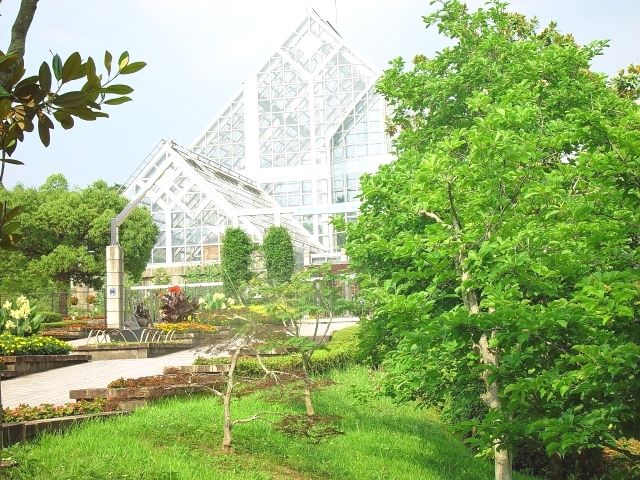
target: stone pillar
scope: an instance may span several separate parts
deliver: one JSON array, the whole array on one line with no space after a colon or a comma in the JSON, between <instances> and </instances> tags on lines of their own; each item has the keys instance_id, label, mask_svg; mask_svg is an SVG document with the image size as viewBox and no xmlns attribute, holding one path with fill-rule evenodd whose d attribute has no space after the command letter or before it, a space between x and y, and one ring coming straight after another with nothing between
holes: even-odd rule
<instances>
[{"instance_id":1,"label":"stone pillar","mask_svg":"<svg viewBox=\"0 0 640 480\"><path fill-rule=\"evenodd\" d=\"M111 245L106 247L106 316L107 328L113 328L122 329L124 324L124 282L123 255L121 245Z\"/></svg>"}]
</instances>

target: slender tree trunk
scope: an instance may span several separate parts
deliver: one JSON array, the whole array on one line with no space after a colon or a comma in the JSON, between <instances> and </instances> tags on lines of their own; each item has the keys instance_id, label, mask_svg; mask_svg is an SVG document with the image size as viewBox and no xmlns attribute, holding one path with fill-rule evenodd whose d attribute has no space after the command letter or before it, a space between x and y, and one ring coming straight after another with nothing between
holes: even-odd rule
<instances>
[{"instance_id":1,"label":"slender tree trunk","mask_svg":"<svg viewBox=\"0 0 640 480\"><path fill-rule=\"evenodd\" d=\"M223 434L222 451L225 453L232 453L232 431L233 425L231 403L234 384L234 373L241 347L236 347L232 356L228 376L228 382L223 397Z\"/></svg>"},{"instance_id":2,"label":"slender tree trunk","mask_svg":"<svg viewBox=\"0 0 640 480\"><path fill-rule=\"evenodd\" d=\"M305 407L307 416L315 416L315 411L312 399L312 393L311 380L309 376L309 357L306 353L302 353L303 374L304 390L303 394L304 398Z\"/></svg>"},{"instance_id":3,"label":"slender tree trunk","mask_svg":"<svg viewBox=\"0 0 640 480\"><path fill-rule=\"evenodd\" d=\"M471 315L477 315L480 311L478 293L464 285L471 279L465 267L466 261L466 249L462 241L455 263L461 282L463 303ZM495 480L512 480L512 464L510 452L506 449L502 449L500 440L495 438L493 447L495 468ZM490 409L501 410L501 405L499 394L499 388L497 382L489 382L489 373L487 369L483 375L485 390L482 398ZM485 365L497 367L500 362L497 353L490 348L487 334L483 332L478 345L482 361ZM453 188L453 179L448 185L447 189L453 229L457 237L462 238L463 232L463 223L457 211ZM491 333L492 339L497 334L494 329Z\"/></svg>"}]
</instances>

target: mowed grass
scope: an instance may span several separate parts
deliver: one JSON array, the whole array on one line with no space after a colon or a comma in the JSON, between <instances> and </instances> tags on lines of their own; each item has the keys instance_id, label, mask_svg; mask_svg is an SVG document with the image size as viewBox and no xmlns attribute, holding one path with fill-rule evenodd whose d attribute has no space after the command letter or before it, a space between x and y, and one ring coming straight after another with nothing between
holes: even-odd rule
<instances>
[{"instance_id":1,"label":"mowed grass","mask_svg":"<svg viewBox=\"0 0 640 480\"><path fill-rule=\"evenodd\" d=\"M137 411L128 417L85 423L61 435L44 435L36 444L14 447L8 452L18 463L17 467L0 472L0 479L25 480L75 480L118 479L153 480L274 479L360 479L489 480L493 478L493 467L488 461L476 458L456 439L446 432L433 413L406 405L398 406L385 397L367 401L362 394L371 384L365 368L353 368L331 375L337 383L315 394L317 413L340 415L339 428L345 433L314 444L302 439L289 437L277 431L268 422L254 422L235 426L234 432L234 453L226 456L220 452L221 433L221 405L217 399L209 396L166 400ZM301 402L273 404L260 395L253 395L236 401L234 415L238 419L260 411L303 413Z\"/></svg>"}]
</instances>

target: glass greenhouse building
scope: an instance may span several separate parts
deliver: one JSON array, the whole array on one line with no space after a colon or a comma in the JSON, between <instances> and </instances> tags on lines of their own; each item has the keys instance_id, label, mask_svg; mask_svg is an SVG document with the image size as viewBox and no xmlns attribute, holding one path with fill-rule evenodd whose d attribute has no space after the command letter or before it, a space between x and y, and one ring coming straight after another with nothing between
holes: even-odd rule
<instances>
[{"instance_id":1,"label":"glass greenhouse building","mask_svg":"<svg viewBox=\"0 0 640 480\"><path fill-rule=\"evenodd\" d=\"M298 27L256 73L245 81L240 91L188 148L166 141L160 142L124 185L124 194L131 199L152 183L142 203L149 208L161 232L149 263L149 268L182 266L218 261L221 237L226 227L232 225L245 229L258 243L269 225L282 225L288 228L298 251L306 264L342 258L343 236L329 223L336 214L352 220L358 211L359 178L363 173L375 171L379 165L390 160L388 139L384 129L385 100L373 90L379 74L348 47L333 26L311 11Z\"/></svg>"}]
</instances>

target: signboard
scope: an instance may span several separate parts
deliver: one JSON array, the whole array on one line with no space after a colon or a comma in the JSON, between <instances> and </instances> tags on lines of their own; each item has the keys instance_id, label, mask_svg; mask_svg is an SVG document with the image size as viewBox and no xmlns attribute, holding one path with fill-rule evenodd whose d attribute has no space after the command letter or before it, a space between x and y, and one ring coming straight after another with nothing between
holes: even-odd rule
<instances>
[{"instance_id":1,"label":"signboard","mask_svg":"<svg viewBox=\"0 0 640 480\"><path fill-rule=\"evenodd\" d=\"M117 293L117 288L115 287L109 287L108 290L108 296L111 297L116 297Z\"/></svg>"}]
</instances>

